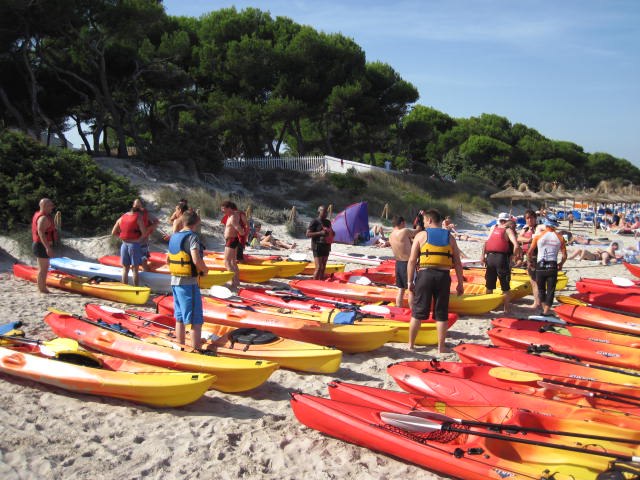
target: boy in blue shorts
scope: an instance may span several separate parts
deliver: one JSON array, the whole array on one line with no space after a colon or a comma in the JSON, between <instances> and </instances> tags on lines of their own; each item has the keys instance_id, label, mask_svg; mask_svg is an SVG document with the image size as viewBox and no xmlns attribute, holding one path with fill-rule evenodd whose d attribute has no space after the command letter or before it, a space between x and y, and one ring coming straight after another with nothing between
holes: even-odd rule
<instances>
[{"instance_id":1,"label":"boy in blue shorts","mask_svg":"<svg viewBox=\"0 0 640 480\"><path fill-rule=\"evenodd\" d=\"M203 248L196 230L201 221L199 217L193 210L187 210L182 217L183 229L173 234L169 241L169 252L167 261L171 275L171 284L174 300L174 315L176 319L176 341L181 344L185 344L185 324L191 324L191 344L194 349L200 349L203 318L202 300L200 292L198 277L207 273L208 269L203 259Z\"/></svg>"}]
</instances>

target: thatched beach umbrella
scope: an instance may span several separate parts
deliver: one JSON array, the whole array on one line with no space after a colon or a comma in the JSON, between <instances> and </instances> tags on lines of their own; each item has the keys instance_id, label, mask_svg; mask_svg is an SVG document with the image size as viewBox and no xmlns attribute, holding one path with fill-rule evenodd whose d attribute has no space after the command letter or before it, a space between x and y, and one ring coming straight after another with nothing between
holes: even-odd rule
<instances>
[{"instance_id":1,"label":"thatched beach umbrella","mask_svg":"<svg viewBox=\"0 0 640 480\"><path fill-rule=\"evenodd\" d=\"M530 205L531 200L541 200L541 197L535 192L529 189L528 185L525 183L521 183L518 188L518 191L522 194L522 198L527 200L527 204Z\"/></svg>"},{"instance_id":2,"label":"thatched beach umbrella","mask_svg":"<svg viewBox=\"0 0 640 480\"><path fill-rule=\"evenodd\" d=\"M523 198L522 193L518 190L511 186L509 186L503 190L490 195L490 198L495 199L510 199L510 208L512 208L513 200L515 199L519 199Z\"/></svg>"}]
</instances>

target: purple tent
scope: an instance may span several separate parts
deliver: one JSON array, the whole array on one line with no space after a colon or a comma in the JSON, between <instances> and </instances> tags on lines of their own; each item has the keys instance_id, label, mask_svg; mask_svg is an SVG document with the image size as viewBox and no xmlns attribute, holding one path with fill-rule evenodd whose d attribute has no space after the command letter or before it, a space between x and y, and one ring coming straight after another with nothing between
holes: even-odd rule
<instances>
[{"instance_id":1,"label":"purple tent","mask_svg":"<svg viewBox=\"0 0 640 480\"><path fill-rule=\"evenodd\" d=\"M366 241L369 237L368 210L367 202L360 202L349 206L343 211L337 214L332 223L332 227L335 233L334 242L338 243L353 244L357 241Z\"/></svg>"}]
</instances>

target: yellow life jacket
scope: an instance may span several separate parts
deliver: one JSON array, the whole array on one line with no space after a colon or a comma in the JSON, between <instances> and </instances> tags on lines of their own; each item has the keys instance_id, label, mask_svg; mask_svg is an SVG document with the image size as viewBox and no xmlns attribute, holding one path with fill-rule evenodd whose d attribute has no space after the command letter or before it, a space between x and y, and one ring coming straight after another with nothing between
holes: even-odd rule
<instances>
[{"instance_id":1,"label":"yellow life jacket","mask_svg":"<svg viewBox=\"0 0 640 480\"><path fill-rule=\"evenodd\" d=\"M427 240L421 247L420 251L419 266L422 268L432 267L445 269L443 268L453 268L453 253L449 241L449 231L441 228L426 228Z\"/></svg>"},{"instance_id":2,"label":"yellow life jacket","mask_svg":"<svg viewBox=\"0 0 640 480\"><path fill-rule=\"evenodd\" d=\"M167 258L167 262L171 275L182 277L197 277L197 269L191 258L190 252L184 249L183 245L192 233L191 231L185 231L183 232L179 232L172 235L169 242L169 252Z\"/></svg>"}]
</instances>

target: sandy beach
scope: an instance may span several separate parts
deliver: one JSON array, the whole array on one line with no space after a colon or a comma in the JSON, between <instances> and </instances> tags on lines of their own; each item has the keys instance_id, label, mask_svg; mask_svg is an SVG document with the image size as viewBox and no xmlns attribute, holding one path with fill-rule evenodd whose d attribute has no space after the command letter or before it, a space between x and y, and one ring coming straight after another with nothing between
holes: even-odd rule
<instances>
[{"instance_id":1,"label":"sandy beach","mask_svg":"<svg viewBox=\"0 0 640 480\"><path fill-rule=\"evenodd\" d=\"M194 479L348 479L443 478L428 471L381 454L327 437L303 426L294 418L288 403L290 392L297 391L326 396L328 382L334 379L397 390L397 386L386 373L386 367L397 360L428 359L435 355L435 348L423 347L411 353L405 344L388 344L374 352L359 354L345 354L341 369L334 375L314 375L278 370L265 385L245 394L225 394L211 390L200 400L186 407L171 409L155 409L118 400L69 393L59 389L0 375L1 422L3 431L0 441L0 478L7 480L41 478L112 479L117 478ZM16 243L6 237L0 237L0 281L4 288L0 303L1 321L22 320L27 336L47 339L53 336L42 320L49 307L81 314L84 304L95 299L54 290L50 295L38 295L35 284L13 278L10 269L16 259L34 265L33 256L20 252ZM448 338L452 346L461 342L489 343L486 333L490 320L501 312L477 317L462 317L451 330ZM61 253L77 258L93 259L114 252L106 237L85 239L66 239ZM586 277L630 276L623 265L601 266L591 262L573 260L566 264L571 290L576 279ZM491 220L491 215L464 214L454 219L459 228L474 229ZM336 245L335 250L390 256L390 249ZM216 222L211 221L206 232L209 248L220 247L221 234ZM469 258L479 258L482 242L461 241L460 246ZM515 304L515 317L530 315L531 296ZM267 225L278 238L291 241L283 226ZM634 239L609 233L608 237L629 246L634 244ZM299 251L308 252L308 241L297 239ZM438 357L447 360L458 360L454 353ZM586 227L578 226L575 230L590 234ZM360 268L351 263L347 269ZM100 302L118 307L122 304Z\"/></svg>"}]
</instances>

